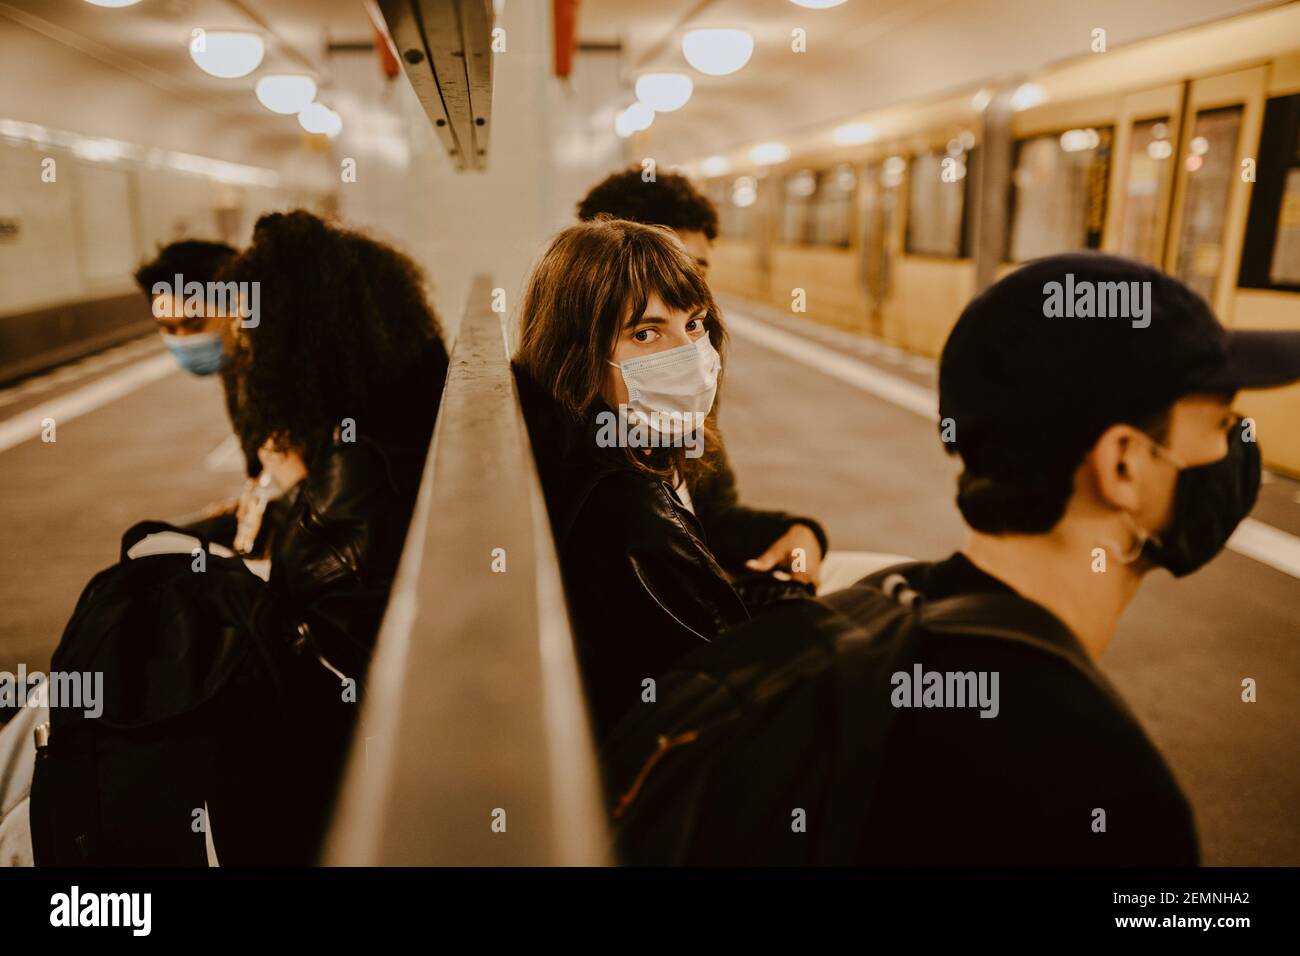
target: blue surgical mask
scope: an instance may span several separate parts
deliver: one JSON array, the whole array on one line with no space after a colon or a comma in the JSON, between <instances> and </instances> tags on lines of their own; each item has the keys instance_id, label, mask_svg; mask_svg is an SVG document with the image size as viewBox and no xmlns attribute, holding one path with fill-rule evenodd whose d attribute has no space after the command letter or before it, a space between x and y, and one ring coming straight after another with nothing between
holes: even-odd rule
<instances>
[{"instance_id":1,"label":"blue surgical mask","mask_svg":"<svg viewBox=\"0 0 1300 956\"><path fill-rule=\"evenodd\" d=\"M182 368L197 376L205 376L219 372L223 359L222 337L219 332L208 332L182 336L160 333L164 342Z\"/></svg>"}]
</instances>

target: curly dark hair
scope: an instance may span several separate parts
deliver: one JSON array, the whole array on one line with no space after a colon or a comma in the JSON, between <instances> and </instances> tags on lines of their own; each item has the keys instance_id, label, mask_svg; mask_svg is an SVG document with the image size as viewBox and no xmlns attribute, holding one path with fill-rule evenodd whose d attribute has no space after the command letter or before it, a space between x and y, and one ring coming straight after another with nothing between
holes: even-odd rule
<instances>
[{"instance_id":1,"label":"curly dark hair","mask_svg":"<svg viewBox=\"0 0 1300 956\"><path fill-rule=\"evenodd\" d=\"M648 225L662 225L679 232L700 231L712 242L718 236L718 215L713 203L695 188L685 176L669 172L657 173L654 181L643 181L641 167L635 166L626 170L612 174L592 189L577 206L579 220L590 221L603 214Z\"/></svg>"},{"instance_id":2,"label":"curly dark hair","mask_svg":"<svg viewBox=\"0 0 1300 956\"><path fill-rule=\"evenodd\" d=\"M152 294L152 290L157 283L165 283L170 286L177 274L183 275L185 282L196 281L205 284L215 280L218 274L238 252L235 248L224 243L204 240L182 240L160 247L155 257L139 266L134 274L135 281L146 295Z\"/></svg>"},{"instance_id":3,"label":"curly dark hair","mask_svg":"<svg viewBox=\"0 0 1300 956\"><path fill-rule=\"evenodd\" d=\"M237 427L247 446L270 440L279 450L297 449L308 464L332 441L333 431L348 417L356 423L357 434L379 439L400 438L432 423L449 363L438 320L426 297L423 274L411 259L388 245L357 232L336 227L303 210L263 215L257 222L250 247L223 270L221 281L260 283L258 324L247 329L232 321L227 345L228 387L237 389Z\"/></svg>"}]
</instances>

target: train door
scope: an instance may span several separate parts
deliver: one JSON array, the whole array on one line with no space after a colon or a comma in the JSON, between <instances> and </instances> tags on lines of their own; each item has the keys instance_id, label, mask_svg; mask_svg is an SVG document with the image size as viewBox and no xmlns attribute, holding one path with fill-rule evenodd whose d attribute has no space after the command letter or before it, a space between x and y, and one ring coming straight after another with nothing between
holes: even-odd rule
<instances>
[{"instance_id":1,"label":"train door","mask_svg":"<svg viewBox=\"0 0 1300 956\"><path fill-rule=\"evenodd\" d=\"M1127 95L1122 99L1115 125L1114 173L1102 249L1137 259L1158 267L1163 265L1169 218L1178 159L1184 88L1181 83Z\"/></svg>"},{"instance_id":2,"label":"train door","mask_svg":"<svg viewBox=\"0 0 1300 956\"><path fill-rule=\"evenodd\" d=\"M1266 67L1258 67L1192 81L1188 83L1177 163L1173 205L1164 260L1165 268L1208 300L1225 324L1229 324L1246 223L1251 185L1254 178L1254 151L1259 141L1266 85Z\"/></svg>"}]
</instances>

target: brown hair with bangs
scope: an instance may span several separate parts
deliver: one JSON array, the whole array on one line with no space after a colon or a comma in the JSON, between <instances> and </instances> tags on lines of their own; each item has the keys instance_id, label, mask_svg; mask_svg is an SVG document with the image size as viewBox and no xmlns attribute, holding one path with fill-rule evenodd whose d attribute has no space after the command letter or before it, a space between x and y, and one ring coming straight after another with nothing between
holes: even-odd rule
<instances>
[{"instance_id":1,"label":"brown hair with bangs","mask_svg":"<svg viewBox=\"0 0 1300 956\"><path fill-rule=\"evenodd\" d=\"M566 228L554 237L532 272L522 301L520 345L514 361L534 380L550 392L565 423L590 434L593 448L597 412L610 408L600 392L617 339L629 316L641 316L651 295L656 293L669 308L682 311L707 310L707 334L721 356L727 337L718 306L691 256L670 229L603 217ZM647 456L642 449L622 449L635 468L669 481L675 469L691 485L710 469L718 441L713 410L703 424L704 454L689 459L681 447L657 449Z\"/></svg>"}]
</instances>

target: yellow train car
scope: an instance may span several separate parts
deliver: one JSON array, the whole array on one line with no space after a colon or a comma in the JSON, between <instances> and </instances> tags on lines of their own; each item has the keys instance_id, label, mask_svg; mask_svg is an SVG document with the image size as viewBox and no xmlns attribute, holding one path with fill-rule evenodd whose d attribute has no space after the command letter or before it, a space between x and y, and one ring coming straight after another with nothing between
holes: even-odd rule
<instances>
[{"instance_id":1,"label":"yellow train car","mask_svg":"<svg viewBox=\"0 0 1300 956\"><path fill-rule=\"evenodd\" d=\"M805 313L808 319L878 337L918 355L936 356L963 305L989 280L1036 256L1086 247L1141 258L1175 274L1207 299L1227 326L1300 328L1300 40L1300 6L1265 10L1063 62L1033 76L851 117L835 128L801 134L784 159L763 164L747 153L724 157L727 175L703 176L722 214L711 279L720 290ZM1300 386L1246 396L1239 407L1257 421L1267 465L1300 476Z\"/></svg>"}]
</instances>

